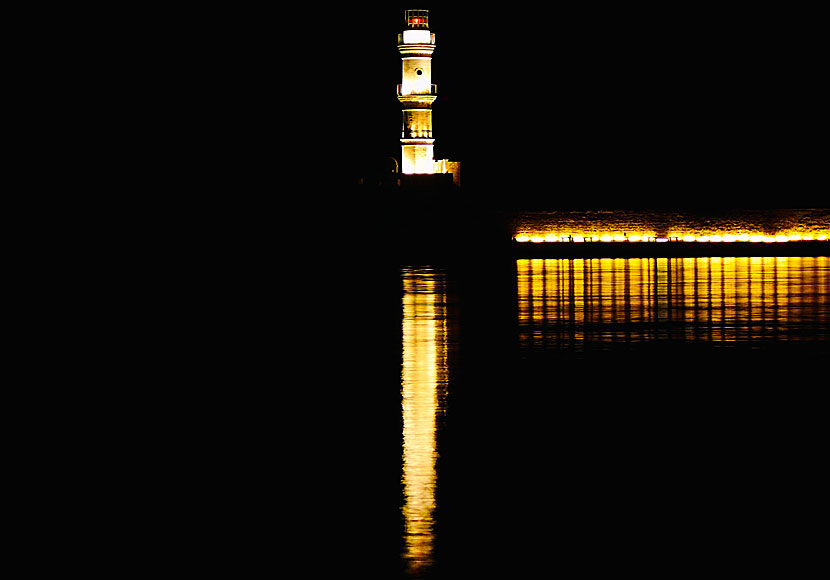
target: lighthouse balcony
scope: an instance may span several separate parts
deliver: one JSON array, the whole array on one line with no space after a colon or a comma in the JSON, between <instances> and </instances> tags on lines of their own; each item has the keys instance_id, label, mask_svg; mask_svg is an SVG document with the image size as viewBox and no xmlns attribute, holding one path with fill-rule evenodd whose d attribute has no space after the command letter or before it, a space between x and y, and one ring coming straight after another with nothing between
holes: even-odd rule
<instances>
[{"instance_id":1,"label":"lighthouse balcony","mask_svg":"<svg viewBox=\"0 0 830 580\"><path fill-rule=\"evenodd\" d=\"M437 95L437 85L433 84L426 86L416 86L397 84L397 94L399 97L413 95Z\"/></svg>"}]
</instances>

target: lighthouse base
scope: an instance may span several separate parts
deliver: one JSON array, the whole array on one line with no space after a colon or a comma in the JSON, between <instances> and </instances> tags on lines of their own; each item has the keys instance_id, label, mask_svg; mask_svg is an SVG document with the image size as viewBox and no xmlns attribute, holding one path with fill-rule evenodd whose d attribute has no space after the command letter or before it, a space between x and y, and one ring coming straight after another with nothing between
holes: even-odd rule
<instances>
[{"instance_id":1,"label":"lighthouse base","mask_svg":"<svg viewBox=\"0 0 830 580\"><path fill-rule=\"evenodd\" d=\"M412 174L431 174L435 172L434 167L434 139L424 140L402 140L402 161L401 165L402 173L409 175Z\"/></svg>"}]
</instances>

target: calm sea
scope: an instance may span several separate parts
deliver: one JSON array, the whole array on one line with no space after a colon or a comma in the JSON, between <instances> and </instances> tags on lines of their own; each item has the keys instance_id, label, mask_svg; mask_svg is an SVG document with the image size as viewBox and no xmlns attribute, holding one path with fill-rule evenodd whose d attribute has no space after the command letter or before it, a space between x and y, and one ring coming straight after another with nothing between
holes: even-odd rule
<instances>
[{"instance_id":1,"label":"calm sea","mask_svg":"<svg viewBox=\"0 0 830 580\"><path fill-rule=\"evenodd\" d=\"M400 457L394 463L401 489L389 507L398 513L396 570L386 578L481 578L589 577L610 573L660 578L715 573L743 574L755 570L792 575L823 548L813 525L824 520L827 367L830 341L830 257L744 257L739 258L478 260L459 265L406 264L397 269L400 385L400 426ZM743 222L736 213L691 217L678 214L525 214L517 217L518 227L563 229L651 229L656 232L745 230L821 232L830 230L827 210L793 212L753 213Z\"/></svg>"}]
</instances>

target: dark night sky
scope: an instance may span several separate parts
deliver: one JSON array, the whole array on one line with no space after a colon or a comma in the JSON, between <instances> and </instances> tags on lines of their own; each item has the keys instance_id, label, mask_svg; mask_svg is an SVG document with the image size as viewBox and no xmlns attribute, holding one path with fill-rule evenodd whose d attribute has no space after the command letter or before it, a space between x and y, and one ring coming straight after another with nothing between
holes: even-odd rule
<instances>
[{"instance_id":1,"label":"dark night sky","mask_svg":"<svg viewBox=\"0 0 830 580\"><path fill-rule=\"evenodd\" d=\"M593 3L583 8L523 9L500 5L479 11L423 5L350 8L350 56L332 61L336 82L353 87L345 97L342 122L354 133L354 145L344 155L349 167L371 167L387 156L399 156L400 109L394 90L400 79L400 58L395 47L405 8L430 8L431 30L437 35L432 74L440 95L433 110L437 157L461 160L465 187L496 199L507 194L534 203L591 199L590 205L733 205L827 206L827 162L826 119L818 82L826 67L820 59L816 16L779 7L774 12L754 5L695 4L676 8L661 4Z\"/></svg>"}]
</instances>

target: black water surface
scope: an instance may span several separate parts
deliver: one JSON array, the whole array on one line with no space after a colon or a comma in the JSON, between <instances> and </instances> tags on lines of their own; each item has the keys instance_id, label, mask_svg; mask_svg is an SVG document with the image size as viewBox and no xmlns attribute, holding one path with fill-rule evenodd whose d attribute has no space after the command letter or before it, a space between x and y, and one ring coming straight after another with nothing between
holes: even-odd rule
<instances>
[{"instance_id":1,"label":"black water surface","mask_svg":"<svg viewBox=\"0 0 830 580\"><path fill-rule=\"evenodd\" d=\"M621 341L577 349L549 340L533 346L519 339L528 325L521 320L517 262L471 262L446 268L422 264L402 268L401 274L441 277L446 321L447 393L437 424L432 550L421 573L407 573L407 558L401 558L401 577L462 578L489 575L522 578L545 573L584 576L602 572L629 570L648 577L710 572L716 564L732 571L796 568L816 548L817 538L810 530L826 481L821 474L824 374L828 351L828 272L823 261L819 278L793 296L789 313L812 319L798 342L772 332L748 341L680 340L685 332L657 334L655 340ZM399 553L405 554L405 525L399 525ZM787 317L779 310L776 325ZM802 311L812 303L812 314Z\"/></svg>"}]
</instances>

